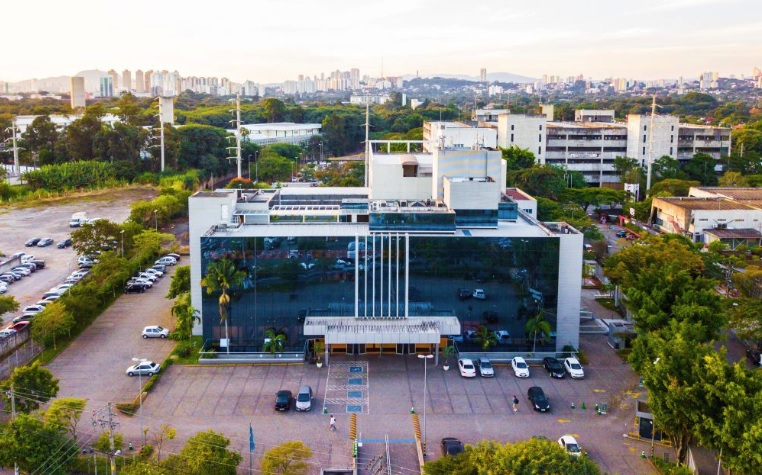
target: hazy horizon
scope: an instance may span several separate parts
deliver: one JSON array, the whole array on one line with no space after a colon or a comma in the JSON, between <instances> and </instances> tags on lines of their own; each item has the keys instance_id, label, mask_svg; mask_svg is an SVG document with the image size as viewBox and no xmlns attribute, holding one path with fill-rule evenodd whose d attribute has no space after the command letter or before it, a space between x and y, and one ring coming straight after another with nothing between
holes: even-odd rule
<instances>
[{"instance_id":1,"label":"hazy horizon","mask_svg":"<svg viewBox=\"0 0 762 475\"><path fill-rule=\"evenodd\" d=\"M554 0L533 4L508 5L504 0L486 0L470 5L450 0L392 0L362 3L339 0L264 0L255 3L231 0L219 8L194 2L136 0L124 3L71 0L63 4L49 0L15 2L4 9L7 17L29 20L6 22L3 36L12 39L12 54L5 55L0 80L12 82L35 78L72 75L83 70L163 69L178 70L182 76L225 76L236 82L270 83L354 68L369 76L444 73L478 76L480 68L531 77L547 75L652 79L695 77L705 71L718 71L722 77L749 75L759 61L762 3L751 0L644 0L636 4L591 0L584 4Z\"/></svg>"}]
</instances>

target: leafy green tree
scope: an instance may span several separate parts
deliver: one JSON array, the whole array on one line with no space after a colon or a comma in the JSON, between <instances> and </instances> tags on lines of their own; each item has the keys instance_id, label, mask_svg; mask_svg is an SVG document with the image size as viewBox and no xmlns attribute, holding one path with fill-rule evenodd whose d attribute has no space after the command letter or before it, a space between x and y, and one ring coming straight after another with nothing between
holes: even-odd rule
<instances>
[{"instance_id":1,"label":"leafy green tree","mask_svg":"<svg viewBox=\"0 0 762 475\"><path fill-rule=\"evenodd\" d=\"M93 444L93 448L97 451L103 453L108 453L111 451L110 446L110 438L108 430L101 432L96 440ZM123 434L119 433L114 433L114 450L122 450L124 443L124 438Z\"/></svg>"},{"instance_id":2,"label":"leafy green tree","mask_svg":"<svg viewBox=\"0 0 762 475\"><path fill-rule=\"evenodd\" d=\"M732 171L728 171L720 177L718 181L718 185L722 187L749 187L749 182L741 173Z\"/></svg>"},{"instance_id":3,"label":"leafy green tree","mask_svg":"<svg viewBox=\"0 0 762 475\"><path fill-rule=\"evenodd\" d=\"M657 181L669 179L674 179L679 180L684 178L684 174L681 169L679 161L668 155L666 155L654 160L652 167L652 172Z\"/></svg>"},{"instance_id":4,"label":"leafy green tree","mask_svg":"<svg viewBox=\"0 0 762 475\"><path fill-rule=\"evenodd\" d=\"M189 439L178 455L170 455L161 465L174 473L181 473L191 475L236 475L238 466L242 460L241 455L227 448L231 442L222 434L210 430L206 432L200 432Z\"/></svg>"},{"instance_id":5,"label":"leafy green tree","mask_svg":"<svg viewBox=\"0 0 762 475\"><path fill-rule=\"evenodd\" d=\"M364 162L349 162L341 163L333 162L327 167L314 173L316 177L324 186L353 187L359 187L364 185Z\"/></svg>"},{"instance_id":6,"label":"leafy green tree","mask_svg":"<svg viewBox=\"0 0 762 475\"><path fill-rule=\"evenodd\" d=\"M201 285L206 288L208 295L218 291L222 292L219 298L218 306L220 317L220 324L225 324L225 330L226 338L229 342L228 333L228 324L230 308L230 296L228 293L231 289L239 286L246 275L244 271L237 269L235 262L227 257L220 260L209 262L206 270L206 274L201 281Z\"/></svg>"},{"instance_id":7,"label":"leafy green tree","mask_svg":"<svg viewBox=\"0 0 762 475\"><path fill-rule=\"evenodd\" d=\"M199 315L199 311L194 308L190 302L190 293L183 293L178 296L176 301L171 310L172 315L176 317L176 326L171 338L181 340L186 339L191 340L193 327L195 323L200 323L201 319Z\"/></svg>"},{"instance_id":8,"label":"leafy green tree","mask_svg":"<svg viewBox=\"0 0 762 475\"><path fill-rule=\"evenodd\" d=\"M549 165L543 165L507 173L507 185L518 187L536 197L543 197L558 200L560 195L566 188L563 170Z\"/></svg>"},{"instance_id":9,"label":"leafy green tree","mask_svg":"<svg viewBox=\"0 0 762 475\"><path fill-rule=\"evenodd\" d=\"M58 381L48 369L41 366L38 361L29 365L16 367L8 380L4 381L0 386L0 396L6 404L6 411L11 408L11 398L10 393L12 387L16 393L16 410L22 413L29 413L39 408L43 404L56 396L59 390Z\"/></svg>"},{"instance_id":10,"label":"leafy green tree","mask_svg":"<svg viewBox=\"0 0 762 475\"><path fill-rule=\"evenodd\" d=\"M185 293L189 293L191 289L190 278L190 266L176 266L175 271L171 277L170 287L165 298L169 299L173 299Z\"/></svg>"},{"instance_id":11,"label":"leafy green tree","mask_svg":"<svg viewBox=\"0 0 762 475\"><path fill-rule=\"evenodd\" d=\"M640 183L640 175L641 169L636 159L627 157L616 157L613 164L616 172L623 183Z\"/></svg>"},{"instance_id":12,"label":"leafy green tree","mask_svg":"<svg viewBox=\"0 0 762 475\"><path fill-rule=\"evenodd\" d=\"M180 139L179 144L178 168L182 170L194 168L203 170L205 176L211 174L220 175L232 167L224 158L228 156L226 148L228 146L227 135L225 129L204 125L193 125L185 126L177 130Z\"/></svg>"},{"instance_id":13,"label":"leafy green tree","mask_svg":"<svg viewBox=\"0 0 762 475\"><path fill-rule=\"evenodd\" d=\"M72 242L72 246L79 255L94 255L105 248L110 248L114 249L117 244L121 245L121 229L119 225L106 219L98 219L92 223L85 224L71 233Z\"/></svg>"},{"instance_id":14,"label":"leafy green tree","mask_svg":"<svg viewBox=\"0 0 762 475\"><path fill-rule=\"evenodd\" d=\"M758 152L754 150L751 150L742 154L732 154L724 159L727 166L726 170L740 173L743 175L748 175L759 174L762 170L762 163L761 156L762 152ZM736 136L734 132L733 140L736 141Z\"/></svg>"},{"instance_id":15,"label":"leafy green tree","mask_svg":"<svg viewBox=\"0 0 762 475\"><path fill-rule=\"evenodd\" d=\"M493 346L497 345L498 341L493 331L486 326L482 325L478 329L475 336L476 339L479 343L483 351L487 351Z\"/></svg>"},{"instance_id":16,"label":"leafy green tree","mask_svg":"<svg viewBox=\"0 0 762 475\"><path fill-rule=\"evenodd\" d=\"M258 163L258 173L260 181L267 182L290 182L292 173L295 169L295 163L292 161L284 157L274 155L271 156L259 158Z\"/></svg>"},{"instance_id":17,"label":"leafy green tree","mask_svg":"<svg viewBox=\"0 0 762 475\"><path fill-rule=\"evenodd\" d=\"M591 188L569 188L561 192L560 199L566 201L578 204L586 214L588 209L591 205L598 206L605 204L615 207L625 202L626 197L624 191L605 188L589 187Z\"/></svg>"},{"instance_id":18,"label":"leafy green tree","mask_svg":"<svg viewBox=\"0 0 762 475\"><path fill-rule=\"evenodd\" d=\"M531 151L515 146L511 146L507 148L501 148L502 157L506 162L508 171L516 171L530 168L536 165L537 163L535 155Z\"/></svg>"},{"instance_id":19,"label":"leafy green tree","mask_svg":"<svg viewBox=\"0 0 762 475\"><path fill-rule=\"evenodd\" d=\"M21 147L27 150L33 154L37 154L40 158L39 165L46 165L54 163L55 159L55 153L54 155L55 146L61 136L48 115L43 115L35 118L27 129L23 136Z\"/></svg>"},{"instance_id":20,"label":"leafy green tree","mask_svg":"<svg viewBox=\"0 0 762 475\"><path fill-rule=\"evenodd\" d=\"M282 143L274 143L263 148L260 155L261 157L276 156L284 157L292 161L297 161L303 153L303 148L297 145Z\"/></svg>"},{"instance_id":21,"label":"leafy green tree","mask_svg":"<svg viewBox=\"0 0 762 475\"><path fill-rule=\"evenodd\" d=\"M762 267L758 265L748 265L744 272L738 272L734 273L732 279L734 284L740 291L743 296L757 299L762 298ZM728 265L727 260L723 265Z\"/></svg>"},{"instance_id":22,"label":"leafy green tree","mask_svg":"<svg viewBox=\"0 0 762 475\"><path fill-rule=\"evenodd\" d=\"M274 98L266 98L261 101L264 116L268 123L283 122L286 110L285 104L281 100Z\"/></svg>"},{"instance_id":23,"label":"leafy green tree","mask_svg":"<svg viewBox=\"0 0 762 475\"><path fill-rule=\"evenodd\" d=\"M283 351L287 341L287 336L284 329L279 330L273 327L271 327L265 330L265 343L263 347L263 351L270 352L272 355Z\"/></svg>"},{"instance_id":24,"label":"leafy green tree","mask_svg":"<svg viewBox=\"0 0 762 475\"><path fill-rule=\"evenodd\" d=\"M338 156L344 155L350 148L350 144L346 132L346 123L344 117L334 113L324 116L322 123L322 133L325 140L326 147Z\"/></svg>"},{"instance_id":25,"label":"leafy green tree","mask_svg":"<svg viewBox=\"0 0 762 475\"><path fill-rule=\"evenodd\" d=\"M66 430L70 435L72 440L76 443L77 439L77 427L86 404L86 399L69 397L67 398L56 399L51 403L44 416L45 424L51 427L55 427L60 431Z\"/></svg>"},{"instance_id":26,"label":"leafy green tree","mask_svg":"<svg viewBox=\"0 0 762 475\"><path fill-rule=\"evenodd\" d=\"M532 351L535 352L538 335L541 340L543 340L549 337L552 330L550 323L545 318L543 312L539 312L536 316L528 320L525 326L525 331L532 337L533 345Z\"/></svg>"},{"instance_id":27,"label":"leafy green tree","mask_svg":"<svg viewBox=\"0 0 762 475\"><path fill-rule=\"evenodd\" d=\"M693 157L684 167L684 171L689 179L698 180L703 186L716 186L718 182L717 175L715 169L717 162L712 156L704 153L696 153Z\"/></svg>"},{"instance_id":28,"label":"leafy green tree","mask_svg":"<svg viewBox=\"0 0 762 475\"><path fill-rule=\"evenodd\" d=\"M161 462L161 453L164 442L172 440L176 437L176 429L164 423L153 439L154 443L153 445L157 448L157 462Z\"/></svg>"},{"instance_id":29,"label":"leafy green tree","mask_svg":"<svg viewBox=\"0 0 762 475\"><path fill-rule=\"evenodd\" d=\"M650 196L658 196L683 197L688 196L690 188L700 186L698 181L671 179L664 179L652 185L651 189L648 192Z\"/></svg>"},{"instance_id":30,"label":"leafy green tree","mask_svg":"<svg viewBox=\"0 0 762 475\"><path fill-rule=\"evenodd\" d=\"M97 156L94 147L96 136L100 133L103 128L103 124L96 113L86 113L82 117L74 121L66 127L65 136L66 151L73 161L85 160L92 160Z\"/></svg>"},{"instance_id":31,"label":"leafy green tree","mask_svg":"<svg viewBox=\"0 0 762 475\"><path fill-rule=\"evenodd\" d=\"M79 450L75 442L67 439L62 432L51 426L47 426L40 420L28 414L20 414L16 418L6 425L0 434L0 466L11 468L15 462L24 473L41 473L57 475L62 475L70 473L69 469ZM53 458L51 454L57 454Z\"/></svg>"},{"instance_id":32,"label":"leafy green tree","mask_svg":"<svg viewBox=\"0 0 762 475\"><path fill-rule=\"evenodd\" d=\"M265 452L259 467L263 473L282 475L306 475L310 470L310 465L306 462L312 455L310 448L300 441L289 441L274 447Z\"/></svg>"},{"instance_id":33,"label":"leafy green tree","mask_svg":"<svg viewBox=\"0 0 762 475\"><path fill-rule=\"evenodd\" d=\"M10 295L2 295L0 298L0 316L6 313L11 312L16 312L19 308L19 304L16 300L14 296Z\"/></svg>"}]
</instances>

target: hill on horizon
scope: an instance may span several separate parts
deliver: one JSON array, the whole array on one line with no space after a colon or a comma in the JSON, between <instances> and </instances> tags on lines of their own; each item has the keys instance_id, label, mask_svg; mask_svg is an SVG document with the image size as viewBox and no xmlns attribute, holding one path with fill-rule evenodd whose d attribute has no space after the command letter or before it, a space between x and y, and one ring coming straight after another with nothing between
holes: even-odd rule
<instances>
[{"instance_id":1,"label":"hill on horizon","mask_svg":"<svg viewBox=\"0 0 762 475\"><path fill-rule=\"evenodd\" d=\"M494 73L488 73L487 78L488 82L519 83L531 83L536 81L538 79L505 72L496 72ZM460 74L438 73L418 76L411 74L403 75L403 79L408 80L418 77L425 78L433 78L437 77L451 79L458 79L479 82L480 78L477 76L473 76Z\"/></svg>"}]
</instances>

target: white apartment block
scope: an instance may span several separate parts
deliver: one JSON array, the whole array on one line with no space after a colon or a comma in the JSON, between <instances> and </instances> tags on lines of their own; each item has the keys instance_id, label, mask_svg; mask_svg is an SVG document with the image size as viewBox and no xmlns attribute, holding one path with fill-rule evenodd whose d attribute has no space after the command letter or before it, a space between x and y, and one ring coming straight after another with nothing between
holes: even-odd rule
<instances>
[{"instance_id":1,"label":"white apartment block","mask_svg":"<svg viewBox=\"0 0 762 475\"><path fill-rule=\"evenodd\" d=\"M578 122L574 123L556 122L549 122L548 126L545 164L559 166L567 170L580 172L584 175L587 182L600 184L619 182L614 166L615 157L626 155L627 147L627 129L624 125L601 122Z\"/></svg>"},{"instance_id":2,"label":"white apartment block","mask_svg":"<svg viewBox=\"0 0 762 475\"><path fill-rule=\"evenodd\" d=\"M504 148L515 146L531 151L535 156L538 163L545 164L546 154L547 132L547 117L543 115L517 114L503 114L498 116L498 146Z\"/></svg>"},{"instance_id":3,"label":"white apartment block","mask_svg":"<svg viewBox=\"0 0 762 475\"><path fill-rule=\"evenodd\" d=\"M643 166L647 166L649 158L655 160L666 155L676 158L679 127L678 116L660 115L652 117L648 115L630 114L627 118L627 146L626 157L634 158Z\"/></svg>"},{"instance_id":4,"label":"white apartment block","mask_svg":"<svg viewBox=\"0 0 762 475\"><path fill-rule=\"evenodd\" d=\"M435 122L423 122L423 148L424 152L429 152L435 148L453 148L457 149L464 148L485 148L497 149L497 130L492 127L475 127L459 122L451 122L435 121Z\"/></svg>"}]
</instances>

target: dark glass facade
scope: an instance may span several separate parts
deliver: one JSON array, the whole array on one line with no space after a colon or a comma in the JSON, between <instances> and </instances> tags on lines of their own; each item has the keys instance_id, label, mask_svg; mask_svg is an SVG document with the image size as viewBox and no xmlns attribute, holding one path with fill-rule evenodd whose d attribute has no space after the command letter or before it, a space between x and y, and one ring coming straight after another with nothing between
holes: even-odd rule
<instances>
[{"instance_id":1,"label":"dark glass facade","mask_svg":"<svg viewBox=\"0 0 762 475\"><path fill-rule=\"evenodd\" d=\"M496 238L410 235L407 239L404 235L391 233L364 238L343 237L202 237L202 278L210 261L231 258L246 275L241 284L231 290L228 330L232 351L261 352L267 328L279 329L287 336L286 351L301 351L304 347L303 323L306 316L353 316L383 318L404 318L406 295L408 317L457 315L465 332L485 325L494 330L507 330L513 338L513 345L500 345L493 350L507 351L531 349L531 343L525 340L526 321L541 311L554 329L556 325L559 249L559 240L552 238ZM226 335L219 318L219 293L210 294L203 292L203 334L206 341L215 343ZM537 350L551 347L551 341L537 346ZM467 341L458 345L462 348L476 347Z\"/></svg>"}]
</instances>

